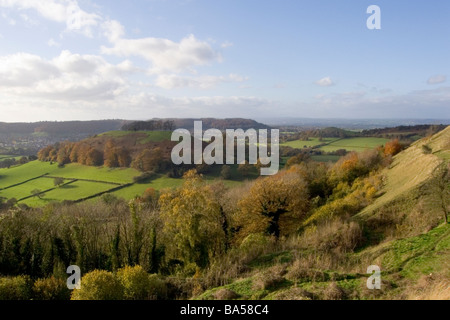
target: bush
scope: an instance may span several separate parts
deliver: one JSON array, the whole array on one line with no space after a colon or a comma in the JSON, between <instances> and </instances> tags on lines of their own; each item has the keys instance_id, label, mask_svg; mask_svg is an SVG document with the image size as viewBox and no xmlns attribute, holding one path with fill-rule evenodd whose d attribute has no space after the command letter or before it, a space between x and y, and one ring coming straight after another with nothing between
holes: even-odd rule
<instances>
[{"instance_id":1,"label":"bush","mask_svg":"<svg viewBox=\"0 0 450 320\"><path fill-rule=\"evenodd\" d=\"M286 275L286 278L291 281L297 282L318 281L326 281L326 276L324 272L313 269L318 267L317 263L321 265L323 264L325 265L329 264L323 256L318 259L314 256L310 256L303 259L296 259L289 269Z\"/></svg>"},{"instance_id":2,"label":"bush","mask_svg":"<svg viewBox=\"0 0 450 320\"><path fill-rule=\"evenodd\" d=\"M214 293L214 299L217 300L233 300L237 298L238 298L238 294L235 292L229 289L223 288L224 289L220 289Z\"/></svg>"},{"instance_id":3,"label":"bush","mask_svg":"<svg viewBox=\"0 0 450 320\"><path fill-rule=\"evenodd\" d=\"M91 272L84 275L81 280L81 289L72 291L71 300L119 300L123 299L124 295L124 288L114 275L110 272L102 270L95 270Z\"/></svg>"},{"instance_id":4,"label":"bush","mask_svg":"<svg viewBox=\"0 0 450 320\"><path fill-rule=\"evenodd\" d=\"M310 300L314 299L314 295L311 293L303 289L296 287L289 289L276 294L275 299L278 300Z\"/></svg>"},{"instance_id":5,"label":"bush","mask_svg":"<svg viewBox=\"0 0 450 320\"><path fill-rule=\"evenodd\" d=\"M0 300L31 300L31 290L32 282L30 276L18 276L16 277L10 277L0 278Z\"/></svg>"},{"instance_id":6,"label":"bush","mask_svg":"<svg viewBox=\"0 0 450 320\"><path fill-rule=\"evenodd\" d=\"M44 279L40 279L35 282L33 288L33 298L37 300L70 300L71 291L67 288L67 284L64 280L56 278L52 276L52 277Z\"/></svg>"},{"instance_id":7,"label":"bush","mask_svg":"<svg viewBox=\"0 0 450 320\"><path fill-rule=\"evenodd\" d=\"M333 282L325 289L324 294L324 299L327 300L341 300L345 299L345 291L341 288L338 286L336 282Z\"/></svg>"},{"instance_id":8,"label":"bush","mask_svg":"<svg viewBox=\"0 0 450 320\"><path fill-rule=\"evenodd\" d=\"M284 275L287 271L283 265L276 265L272 267L261 272L256 275L253 281L253 290L265 290L269 289L274 288L278 285L284 281Z\"/></svg>"},{"instance_id":9,"label":"bush","mask_svg":"<svg viewBox=\"0 0 450 320\"><path fill-rule=\"evenodd\" d=\"M166 296L166 290L164 282L159 279L157 275L150 275L140 266L135 266L133 267L127 266L117 271L117 277L124 289L124 298L128 300L143 300L163 298Z\"/></svg>"},{"instance_id":10,"label":"bush","mask_svg":"<svg viewBox=\"0 0 450 320\"><path fill-rule=\"evenodd\" d=\"M426 144L422 146L422 152L425 154L431 154L432 152L432 148L428 145Z\"/></svg>"}]
</instances>

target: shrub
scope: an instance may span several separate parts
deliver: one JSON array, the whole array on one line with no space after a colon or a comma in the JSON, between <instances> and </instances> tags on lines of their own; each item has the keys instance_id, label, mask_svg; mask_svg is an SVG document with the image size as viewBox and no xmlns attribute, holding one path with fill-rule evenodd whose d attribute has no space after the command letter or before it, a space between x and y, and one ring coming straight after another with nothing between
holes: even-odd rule
<instances>
[{"instance_id":1,"label":"shrub","mask_svg":"<svg viewBox=\"0 0 450 320\"><path fill-rule=\"evenodd\" d=\"M27 300L31 299L31 290L32 282L30 276L18 276L16 277L10 277L0 278L0 300Z\"/></svg>"},{"instance_id":2,"label":"shrub","mask_svg":"<svg viewBox=\"0 0 450 320\"><path fill-rule=\"evenodd\" d=\"M224 165L221 170L221 177L226 180L231 178L231 167L226 165Z\"/></svg>"},{"instance_id":3,"label":"shrub","mask_svg":"<svg viewBox=\"0 0 450 320\"><path fill-rule=\"evenodd\" d=\"M432 149L429 145L425 144L426 145L422 145L422 152L425 154L430 154L432 153Z\"/></svg>"},{"instance_id":4,"label":"shrub","mask_svg":"<svg viewBox=\"0 0 450 320\"><path fill-rule=\"evenodd\" d=\"M56 278L52 276L52 277L44 279L39 279L34 283L33 290L33 298L37 300L70 300L71 291L67 287L66 280Z\"/></svg>"},{"instance_id":5,"label":"shrub","mask_svg":"<svg viewBox=\"0 0 450 320\"><path fill-rule=\"evenodd\" d=\"M81 289L72 291L71 300L119 300L123 299L124 294L123 293L124 290L121 284L114 275L110 272L102 270L95 270L91 272L84 275L81 280Z\"/></svg>"},{"instance_id":6,"label":"shrub","mask_svg":"<svg viewBox=\"0 0 450 320\"><path fill-rule=\"evenodd\" d=\"M326 280L326 275L321 271L313 269L313 267L317 267L318 261L320 261L320 264L329 264L324 257L317 258L313 256L309 256L308 258L295 260L289 269L286 275L287 279L295 282L300 281L298 282L317 281L322 281Z\"/></svg>"},{"instance_id":7,"label":"shrub","mask_svg":"<svg viewBox=\"0 0 450 320\"><path fill-rule=\"evenodd\" d=\"M240 249L245 250L253 250L256 248L262 248L268 245L269 242L268 237L260 233L256 234L251 234L246 237L242 242L240 245Z\"/></svg>"},{"instance_id":8,"label":"shrub","mask_svg":"<svg viewBox=\"0 0 450 320\"><path fill-rule=\"evenodd\" d=\"M313 294L303 289L296 287L294 287L276 294L275 299L278 300L310 300L314 299L314 298Z\"/></svg>"},{"instance_id":9,"label":"shrub","mask_svg":"<svg viewBox=\"0 0 450 320\"><path fill-rule=\"evenodd\" d=\"M282 265L276 265L261 272L256 275L253 281L253 290L263 290L270 289L275 287L284 281L284 277L283 277L286 272L286 268Z\"/></svg>"},{"instance_id":10,"label":"shrub","mask_svg":"<svg viewBox=\"0 0 450 320\"><path fill-rule=\"evenodd\" d=\"M341 300L345 299L345 291L341 288L338 286L336 282L332 282L325 290L324 293L324 299L327 300Z\"/></svg>"},{"instance_id":11,"label":"shrub","mask_svg":"<svg viewBox=\"0 0 450 320\"><path fill-rule=\"evenodd\" d=\"M164 282L159 279L157 275L150 275L140 266L135 266L133 267L127 266L117 271L117 276L124 289L124 298L128 300L142 300L162 298L166 296L166 290Z\"/></svg>"},{"instance_id":12,"label":"shrub","mask_svg":"<svg viewBox=\"0 0 450 320\"><path fill-rule=\"evenodd\" d=\"M237 298L238 298L238 294L235 292L229 289L223 288L224 289L219 289L218 291L214 293L214 299L217 300L233 300Z\"/></svg>"}]
</instances>

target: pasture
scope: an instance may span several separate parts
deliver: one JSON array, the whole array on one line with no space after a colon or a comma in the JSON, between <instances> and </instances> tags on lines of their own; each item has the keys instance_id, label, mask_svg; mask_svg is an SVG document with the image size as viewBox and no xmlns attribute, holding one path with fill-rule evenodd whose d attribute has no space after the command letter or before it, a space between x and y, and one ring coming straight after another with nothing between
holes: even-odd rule
<instances>
[{"instance_id":1,"label":"pasture","mask_svg":"<svg viewBox=\"0 0 450 320\"><path fill-rule=\"evenodd\" d=\"M61 168L55 163L33 161L26 164L5 169L0 169L0 197L6 199L14 198L21 203L34 207L42 206L52 202L60 202L65 200L78 202L83 201L87 198L96 198L105 193L111 193L119 198L130 199L142 195L147 188L152 188L159 190L178 187L183 183L183 179L170 178L162 174L144 183L134 183L133 178L143 173L131 168L119 168L113 169L105 167L94 167L77 164L69 164ZM233 179L238 177L237 166L232 166L232 180L221 180L219 167L210 170L212 171L203 177L210 183L221 181L227 186L231 187L241 184L244 179ZM57 177L65 179L62 186L55 186L54 182ZM38 190L43 193L40 197L31 195L33 190ZM255 179L254 174L250 174L249 179Z\"/></svg>"},{"instance_id":2,"label":"pasture","mask_svg":"<svg viewBox=\"0 0 450 320\"><path fill-rule=\"evenodd\" d=\"M352 151L361 152L368 149L372 149L385 144L389 139L380 138L372 137L355 137L353 138L323 138L321 142L319 138L311 138L307 141L301 140L291 141L281 144L283 146L288 146L299 149L315 147L319 150L326 152L334 152L340 149L344 149L348 151Z\"/></svg>"}]
</instances>

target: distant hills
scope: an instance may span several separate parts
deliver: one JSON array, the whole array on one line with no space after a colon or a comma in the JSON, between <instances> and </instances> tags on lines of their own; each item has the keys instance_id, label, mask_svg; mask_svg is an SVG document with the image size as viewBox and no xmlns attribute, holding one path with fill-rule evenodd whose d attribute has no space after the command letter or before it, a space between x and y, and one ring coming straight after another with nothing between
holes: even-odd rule
<instances>
[{"instance_id":1,"label":"distant hills","mask_svg":"<svg viewBox=\"0 0 450 320\"><path fill-rule=\"evenodd\" d=\"M268 125L276 127L301 127L306 129L310 129L332 127L336 127L354 130L372 129L389 127L406 126L412 126L428 124L436 124L450 125L450 119L446 118L440 119L340 119L332 118L328 119L324 118L306 118L284 117L262 118L255 116L255 120L259 121Z\"/></svg>"},{"instance_id":2,"label":"distant hills","mask_svg":"<svg viewBox=\"0 0 450 320\"><path fill-rule=\"evenodd\" d=\"M203 121L203 129L216 128L220 130L229 129L236 129L241 128L245 130L250 128L259 129L266 129L271 127L250 119L236 118L223 119L207 118L194 118L186 119L169 118L165 119L154 119L146 121L116 120L75 121L36 122L34 123L8 123L0 122L0 134L12 135L21 135L46 134L50 136L65 137L77 136L82 135L86 136L99 134L104 132L122 130L134 123L163 122L171 121L174 125L170 129L174 129L183 128L189 130L193 130L194 126L194 121Z\"/></svg>"}]
</instances>

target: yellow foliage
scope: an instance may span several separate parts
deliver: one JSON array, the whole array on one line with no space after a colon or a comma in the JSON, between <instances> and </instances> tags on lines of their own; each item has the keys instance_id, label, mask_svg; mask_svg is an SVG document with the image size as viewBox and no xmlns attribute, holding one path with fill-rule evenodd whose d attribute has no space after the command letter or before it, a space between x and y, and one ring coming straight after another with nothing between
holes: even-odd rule
<instances>
[{"instance_id":1,"label":"yellow foliage","mask_svg":"<svg viewBox=\"0 0 450 320\"><path fill-rule=\"evenodd\" d=\"M168 191L162 194L159 201L161 208L161 217L164 223L164 230L170 237L173 245L171 254L175 258L181 259L187 262L194 262L201 267L205 267L208 263L211 257L222 252L224 247L225 237L224 231L222 227L224 220L219 203L216 200L212 187L202 182L202 178L197 174L195 170L191 170L186 173L184 177L185 181L181 187L175 190Z\"/></svg>"},{"instance_id":2,"label":"yellow foliage","mask_svg":"<svg viewBox=\"0 0 450 320\"><path fill-rule=\"evenodd\" d=\"M265 178L261 178L255 182L250 191L238 204L240 211L240 215L236 217L241 228L239 235L241 239L252 233L266 233L277 237L285 235L295 230L300 225L303 218L309 207L306 181L296 172L289 171L287 172L282 172L277 175Z\"/></svg>"}]
</instances>

